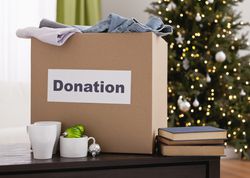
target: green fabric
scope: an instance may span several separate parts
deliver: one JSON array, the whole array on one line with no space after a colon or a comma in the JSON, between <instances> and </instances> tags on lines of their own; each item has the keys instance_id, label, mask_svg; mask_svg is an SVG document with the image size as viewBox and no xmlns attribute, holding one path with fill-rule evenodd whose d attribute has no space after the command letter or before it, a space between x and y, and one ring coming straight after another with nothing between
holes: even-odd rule
<instances>
[{"instance_id":1,"label":"green fabric","mask_svg":"<svg viewBox=\"0 0 250 178\"><path fill-rule=\"evenodd\" d=\"M57 22L58 22L70 25L93 25L97 23L100 19L101 14L100 7L100 0L57 0Z\"/></svg>"}]
</instances>

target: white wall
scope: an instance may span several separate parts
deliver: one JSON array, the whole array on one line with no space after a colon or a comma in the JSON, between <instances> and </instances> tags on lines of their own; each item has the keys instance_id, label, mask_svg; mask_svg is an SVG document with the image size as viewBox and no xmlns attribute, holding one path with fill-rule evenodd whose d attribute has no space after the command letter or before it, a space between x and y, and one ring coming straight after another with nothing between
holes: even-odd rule
<instances>
[{"instance_id":1,"label":"white wall","mask_svg":"<svg viewBox=\"0 0 250 178\"><path fill-rule=\"evenodd\" d=\"M242 19L245 23L246 22L250 23L250 13L249 9L250 5L250 0L245 0L244 2L239 5L239 7L237 7L237 10L240 12L242 12ZM243 30L246 31L250 31L250 27L247 27ZM249 37L249 41L250 39L250 34L248 35Z\"/></svg>"},{"instance_id":2,"label":"white wall","mask_svg":"<svg viewBox=\"0 0 250 178\"><path fill-rule=\"evenodd\" d=\"M238 11L242 11L243 19L246 21L250 22L250 13L249 9L250 5L250 1L249 0L245 0L244 2L240 4L238 9L240 10Z\"/></svg>"},{"instance_id":3,"label":"white wall","mask_svg":"<svg viewBox=\"0 0 250 178\"><path fill-rule=\"evenodd\" d=\"M30 40L17 38L16 33L17 28L23 28L29 26L37 26L42 18L47 18L55 21L56 9L56 0L0 0L0 73L0 145L3 144L23 142L28 142L25 126L30 123Z\"/></svg>"},{"instance_id":4,"label":"white wall","mask_svg":"<svg viewBox=\"0 0 250 178\"><path fill-rule=\"evenodd\" d=\"M56 0L0 0L0 49L0 128L15 127L24 126L30 123L30 74L30 40L17 38L16 31L19 28L23 28L29 26L37 26L42 18L47 18L55 20L56 10Z\"/></svg>"},{"instance_id":5,"label":"white wall","mask_svg":"<svg viewBox=\"0 0 250 178\"><path fill-rule=\"evenodd\" d=\"M123 16L128 17L134 17L138 20L145 23L149 16L146 12L144 12L147 7L149 7L151 2L153 2L153 0L101 0L102 2L102 17L105 18L111 13L116 13Z\"/></svg>"}]
</instances>

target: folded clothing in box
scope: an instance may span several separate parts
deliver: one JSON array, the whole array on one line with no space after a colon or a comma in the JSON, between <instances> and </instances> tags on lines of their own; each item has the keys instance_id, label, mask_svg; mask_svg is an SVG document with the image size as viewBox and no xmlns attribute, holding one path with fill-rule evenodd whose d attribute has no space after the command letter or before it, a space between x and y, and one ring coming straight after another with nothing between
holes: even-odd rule
<instances>
[{"instance_id":1,"label":"folded clothing in box","mask_svg":"<svg viewBox=\"0 0 250 178\"><path fill-rule=\"evenodd\" d=\"M108 16L108 18L101 21L93 26L83 26L75 25L71 26L62 24L45 19L40 22L40 28L32 27L17 30L17 36L23 38L29 38L33 37L38 39L43 42L54 45L59 46L63 45L67 41L69 37L78 32L87 33L105 33L103 32L112 33L137 32L152 32L159 36L165 36L172 33L172 27L169 25L165 25L159 17L151 17L146 24L139 23L135 18L128 19L113 13Z\"/></svg>"}]
</instances>

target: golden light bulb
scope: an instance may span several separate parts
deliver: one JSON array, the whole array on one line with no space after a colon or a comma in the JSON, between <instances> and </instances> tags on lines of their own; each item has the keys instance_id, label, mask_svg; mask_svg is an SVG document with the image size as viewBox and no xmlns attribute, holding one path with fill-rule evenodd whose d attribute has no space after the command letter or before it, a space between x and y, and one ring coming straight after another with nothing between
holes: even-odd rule
<instances>
[{"instance_id":1,"label":"golden light bulb","mask_svg":"<svg viewBox=\"0 0 250 178\"><path fill-rule=\"evenodd\" d=\"M184 116L184 114L180 114L179 117L179 118L183 118Z\"/></svg>"}]
</instances>

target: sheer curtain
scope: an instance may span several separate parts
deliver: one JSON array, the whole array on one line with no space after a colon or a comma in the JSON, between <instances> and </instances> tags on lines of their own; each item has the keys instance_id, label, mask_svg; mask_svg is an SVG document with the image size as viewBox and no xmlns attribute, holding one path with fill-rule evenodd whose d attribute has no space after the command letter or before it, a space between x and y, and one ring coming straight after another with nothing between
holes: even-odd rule
<instances>
[{"instance_id":1,"label":"sheer curtain","mask_svg":"<svg viewBox=\"0 0 250 178\"><path fill-rule=\"evenodd\" d=\"M30 122L30 40L20 39L16 37L15 33L18 28L23 28L29 26L38 26L41 19L44 18L55 20L56 16L56 0L0 0L0 131L10 131L9 127L23 127ZM1 141L1 134L0 132L0 143Z\"/></svg>"}]
</instances>

